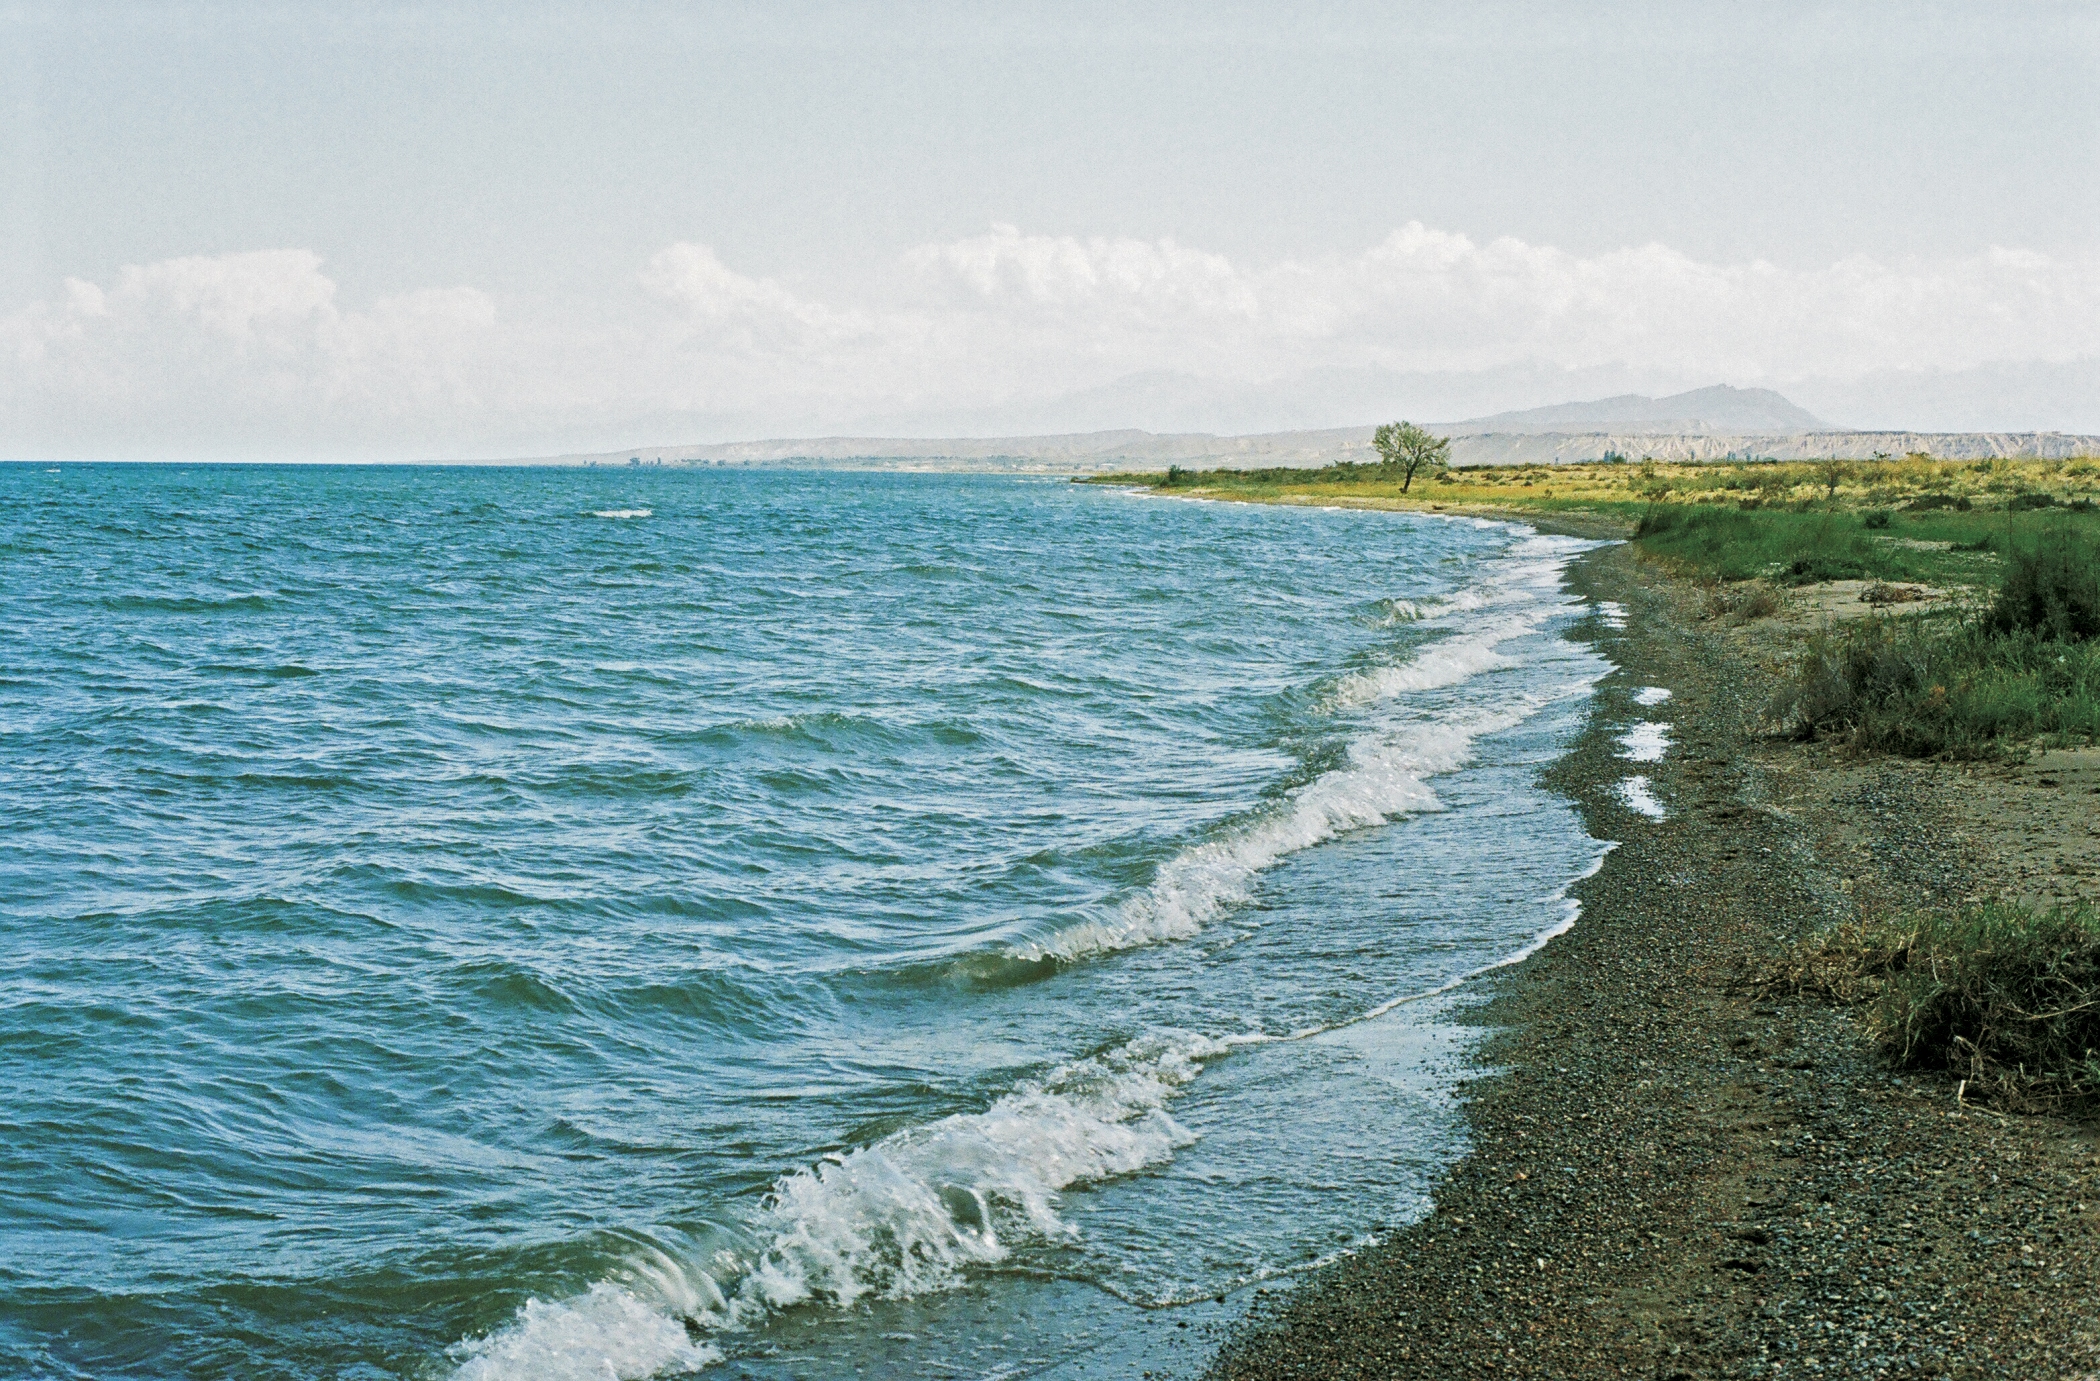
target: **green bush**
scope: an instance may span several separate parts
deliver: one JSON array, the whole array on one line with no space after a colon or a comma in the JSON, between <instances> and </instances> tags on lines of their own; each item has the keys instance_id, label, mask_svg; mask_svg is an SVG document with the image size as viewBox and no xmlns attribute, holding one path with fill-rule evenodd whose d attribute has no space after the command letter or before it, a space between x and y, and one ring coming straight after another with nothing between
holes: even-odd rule
<instances>
[{"instance_id":1,"label":"green bush","mask_svg":"<svg viewBox=\"0 0 2100 1381\"><path fill-rule=\"evenodd\" d=\"M1996 902L1950 912L1847 924L1800 947L1777 963L1760 986L1868 1005L1868 1033L1888 1060L1901 1068L1945 1070L1965 1080L1971 1090L2012 1107L2069 1111L2100 1111L2100 913L2087 903L2046 909Z\"/></svg>"},{"instance_id":2,"label":"green bush","mask_svg":"<svg viewBox=\"0 0 2100 1381\"><path fill-rule=\"evenodd\" d=\"M1886 510L1869 510L1862 515L1861 522L1863 527L1870 530L1879 530L1888 529L1892 522L1892 514Z\"/></svg>"},{"instance_id":3,"label":"green bush","mask_svg":"<svg viewBox=\"0 0 2100 1381\"><path fill-rule=\"evenodd\" d=\"M1799 738L1834 737L1858 747L1923 757L1983 758L2002 754L2041 734L2068 742L2100 739L2100 642L2064 643L2029 631L1997 632L1984 620L1910 617L1862 619L1812 638L1794 680L1772 707L1772 715Z\"/></svg>"},{"instance_id":4,"label":"green bush","mask_svg":"<svg viewBox=\"0 0 2100 1381\"><path fill-rule=\"evenodd\" d=\"M2008 512L2032 511L2057 506L2057 500L2052 496L2043 492L2024 492L2014 495L2007 503L2006 508Z\"/></svg>"},{"instance_id":5,"label":"green bush","mask_svg":"<svg viewBox=\"0 0 2100 1381\"><path fill-rule=\"evenodd\" d=\"M2100 548L2080 534L2059 528L2015 549L2009 554L2003 582L1988 617L1990 627L2000 632L2030 632L2061 641L2082 641L2100 637Z\"/></svg>"}]
</instances>

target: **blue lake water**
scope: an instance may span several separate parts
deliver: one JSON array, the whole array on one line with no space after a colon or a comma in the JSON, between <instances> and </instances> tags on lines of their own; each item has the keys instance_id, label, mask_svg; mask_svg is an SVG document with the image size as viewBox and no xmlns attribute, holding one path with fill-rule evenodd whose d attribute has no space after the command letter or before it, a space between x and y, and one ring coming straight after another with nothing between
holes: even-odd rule
<instances>
[{"instance_id":1,"label":"blue lake water","mask_svg":"<svg viewBox=\"0 0 2100 1381\"><path fill-rule=\"evenodd\" d=\"M0 482L0 1373L63 1377L634 1378L696 1369L758 1376L1085 1375L1138 1323L1302 1269L1415 1214L1463 1135L1451 1096L1471 1034L1449 1020L1468 974L1521 953L1573 915L1564 890L1603 849L1535 778L1580 725L1605 662L1566 634L1586 613L1559 574L1585 543L1467 519L1180 502L1046 480L918 475L405 468L4 466Z\"/></svg>"}]
</instances>

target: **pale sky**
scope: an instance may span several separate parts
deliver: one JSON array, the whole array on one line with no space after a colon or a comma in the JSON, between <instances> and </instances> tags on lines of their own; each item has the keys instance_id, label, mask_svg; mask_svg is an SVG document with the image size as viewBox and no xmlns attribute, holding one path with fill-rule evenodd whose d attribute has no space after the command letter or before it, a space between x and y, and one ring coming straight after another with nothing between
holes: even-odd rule
<instances>
[{"instance_id":1,"label":"pale sky","mask_svg":"<svg viewBox=\"0 0 2100 1381\"><path fill-rule=\"evenodd\" d=\"M1719 382L1774 387L1843 425L2100 430L2100 6L2087 4L819 5L1 5L0 457L373 459L505 455L835 432L991 433L1119 426L1223 431L1466 415L1629 390L1661 392Z\"/></svg>"}]
</instances>

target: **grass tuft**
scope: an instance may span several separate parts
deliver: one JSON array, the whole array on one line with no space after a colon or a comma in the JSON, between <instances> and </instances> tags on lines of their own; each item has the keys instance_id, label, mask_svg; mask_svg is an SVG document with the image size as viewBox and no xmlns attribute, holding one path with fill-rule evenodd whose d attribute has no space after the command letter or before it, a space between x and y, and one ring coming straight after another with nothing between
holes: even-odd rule
<instances>
[{"instance_id":1,"label":"grass tuft","mask_svg":"<svg viewBox=\"0 0 2100 1381\"><path fill-rule=\"evenodd\" d=\"M1706 617L1713 619L1731 618L1739 622L1748 622L1773 615L1783 606L1780 597L1773 588L1759 580L1730 585L1720 584L1710 589L1705 606Z\"/></svg>"},{"instance_id":2,"label":"grass tuft","mask_svg":"<svg viewBox=\"0 0 2100 1381\"><path fill-rule=\"evenodd\" d=\"M1853 922L1806 942L1774 964L1759 987L1867 1007L1867 1033L1885 1057L1899 1068L1943 1070L1965 1080L1970 1091L2016 1110L2100 1113L2100 912L2083 903L2045 909L1993 901L1952 912L1923 913L1896 919Z\"/></svg>"}]
</instances>

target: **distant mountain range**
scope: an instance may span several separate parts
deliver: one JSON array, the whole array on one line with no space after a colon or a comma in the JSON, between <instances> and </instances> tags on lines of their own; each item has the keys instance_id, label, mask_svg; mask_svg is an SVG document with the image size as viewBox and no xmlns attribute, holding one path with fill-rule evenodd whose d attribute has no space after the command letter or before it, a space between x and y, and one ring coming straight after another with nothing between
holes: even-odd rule
<instances>
[{"instance_id":1,"label":"distant mountain range","mask_svg":"<svg viewBox=\"0 0 2100 1381\"><path fill-rule=\"evenodd\" d=\"M1630 394L1584 402L1573 402L1491 415L1437 428L1448 435L1517 433L1526 434L1603 432L1632 435L1742 435L1837 431L1775 391L1716 385L1660 398Z\"/></svg>"},{"instance_id":2,"label":"distant mountain range","mask_svg":"<svg viewBox=\"0 0 2100 1381\"><path fill-rule=\"evenodd\" d=\"M1921 452L1945 459L2100 454L2100 437L2051 433L1944 433L1846 430L1830 426L1775 391L1717 385L1659 398L1631 394L1508 412L1427 427L1453 440L1452 459L1457 464L1560 463L1601 458L1609 453L1666 460L1791 459ZM539 463L605 465L810 465L846 468L1086 473L1125 469L1317 466L1340 460L1372 460L1373 425L1228 436L1121 429L1028 436L962 438L828 437L652 447L547 458Z\"/></svg>"}]
</instances>

